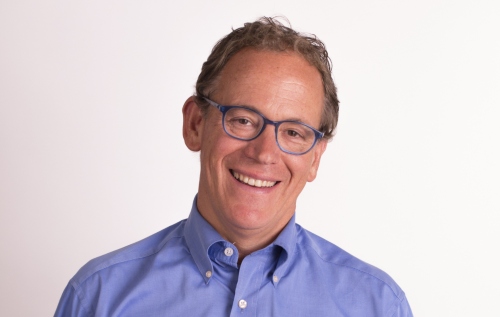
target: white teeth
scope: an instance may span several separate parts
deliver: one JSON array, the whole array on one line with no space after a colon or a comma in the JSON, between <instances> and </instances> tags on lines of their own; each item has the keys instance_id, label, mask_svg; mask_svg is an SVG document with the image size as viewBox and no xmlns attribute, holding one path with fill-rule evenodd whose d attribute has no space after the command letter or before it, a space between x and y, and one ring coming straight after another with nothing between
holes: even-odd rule
<instances>
[{"instance_id":1,"label":"white teeth","mask_svg":"<svg viewBox=\"0 0 500 317\"><path fill-rule=\"evenodd\" d=\"M270 187L275 186L276 182L261 180L251 178L233 171L232 173L235 178L242 182L247 184L251 186L260 187Z\"/></svg>"}]
</instances>

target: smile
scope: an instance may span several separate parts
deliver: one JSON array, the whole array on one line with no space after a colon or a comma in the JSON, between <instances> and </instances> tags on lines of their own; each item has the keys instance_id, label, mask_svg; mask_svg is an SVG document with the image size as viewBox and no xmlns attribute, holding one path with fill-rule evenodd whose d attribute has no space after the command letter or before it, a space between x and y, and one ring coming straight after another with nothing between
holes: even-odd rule
<instances>
[{"instance_id":1,"label":"smile","mask_svg":"<svg viewBox=\"0 0 500 317\"><path fill-rule=\"evenodd\" d=\"M241 182L254 187L272 187L278 182L274 181L270 181L255 179L238 173L231 170L233 177Z\"/></svg>"}]
</instances>

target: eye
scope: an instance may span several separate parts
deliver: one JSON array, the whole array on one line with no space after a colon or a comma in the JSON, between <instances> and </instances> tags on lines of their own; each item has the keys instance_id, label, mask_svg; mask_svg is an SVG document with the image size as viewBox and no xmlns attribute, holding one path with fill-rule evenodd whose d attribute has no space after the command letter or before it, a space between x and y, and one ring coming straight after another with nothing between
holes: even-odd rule
<instances>
[{"instance_id":1,"label":"eye","mask_svg":"<svg viewBox=\"0 0 500 317\"><path fill-rule=\"evenodd\" d=\"M245 118L235 118L232 120L238 124L243 125L247 125L251 124L251 121L249 119Z\"/></svg>"},{"instance_id":2,"label":"eye","mask_svg":"<svg viewBox=\"0 0 500 317\"><path fill-rule=\"evenodd\" d=\"M242 128L255 126L255 125L254 121L250 118L246 117L235 117L231 118L228 118L228 123L236 128Z\"/></svg>"},{"instance_id":3,"label":"eye","mask_svg":"<svg viewBox=\"0 0 500 317\"><path fill-rule=\"evenodd\" d=\"M306 143L309 144L314 141L314 133L312 129L307 126L301 123L295 122L284 122L280 127L279 141L295 143L296 144L302 144Z\"/></svg>"},{"instance_id":4,"label":"eye","mask_svg":"<svg viewBox=\"0 0 500 317\"><path fill-rule=\"evenodd\" d=\"M226 114L225 120L228 125L233 127L233 129L256 129L262 124L262 120L260 116L256 113L248 109L240 107L236 107L230 109Z\"/></svg>"},{"instance_id":5,"label":"eye","mask_svg":"<svg viewBox=\"0 0 500 317\"><path fill-rule=\"evenodd\" d=\"M298 131L290 129L286 130L285 132L288 137L295 138L303 138L303 137Z\"/></svg>"}]
</instances>

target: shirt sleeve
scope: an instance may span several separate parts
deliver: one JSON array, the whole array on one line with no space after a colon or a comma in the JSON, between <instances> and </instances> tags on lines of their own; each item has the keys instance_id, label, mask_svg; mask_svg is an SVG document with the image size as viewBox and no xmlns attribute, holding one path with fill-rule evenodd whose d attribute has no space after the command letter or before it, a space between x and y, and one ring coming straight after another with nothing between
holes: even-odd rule
<instances>
[{"instance_id":1,"label":"shirt sleeve","mask_svg":"<svg viewBox=\"0 0 500 317\"><path fill-rule=\"evenodd\" d=\"M62 295L55 313L53 317L90 317L91 315L83 304L78 297L74 287L69 283L65 289Z\"/></svg>"}]
</instances>

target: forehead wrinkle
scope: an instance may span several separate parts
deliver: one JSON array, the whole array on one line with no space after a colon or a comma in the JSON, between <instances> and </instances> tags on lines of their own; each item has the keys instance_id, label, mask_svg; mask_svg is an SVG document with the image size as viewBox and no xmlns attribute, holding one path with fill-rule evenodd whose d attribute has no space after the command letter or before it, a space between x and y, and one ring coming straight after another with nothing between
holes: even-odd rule
<instances>
[{"instance_id":1,"label":"forehead wrinkle","mask_svg":"<svg viewBox=\"0 0 500 317\"><path fill-rule=\"evenodd\" d=\"M292 116L284 117L280 118L280 121L286 120L297 121L303 122L313 126L317 124L316 123L313 117L312 121L302 115L307 106L308 100L300 100L300 98L295 98L295 96L299 96L310 95L310 94L305 93L310 87L299 81L295 81L291 80L289 81L283 82L275 92L271 101L274 106L272 110L273 114L281 114L286 116L290 105L292 104L299 107L300 111L300 115L293 114ZM274 103L274 100L278 100L279 102Z\"/></svg>"}]
</instances>

